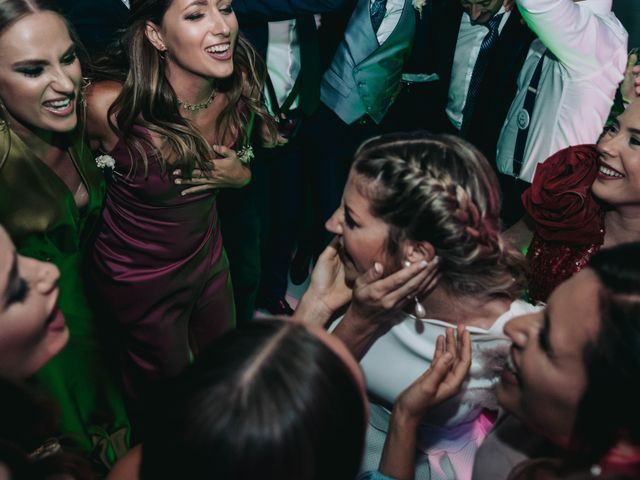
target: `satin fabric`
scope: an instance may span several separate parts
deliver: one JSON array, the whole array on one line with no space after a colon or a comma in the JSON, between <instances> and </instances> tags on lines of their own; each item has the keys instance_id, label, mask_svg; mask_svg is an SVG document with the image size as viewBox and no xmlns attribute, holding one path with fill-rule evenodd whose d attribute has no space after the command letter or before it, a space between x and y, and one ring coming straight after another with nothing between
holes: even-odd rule
<instances>
[{"instance_id":1,"label":"satin fabric","mask_svg":"<svg viewBox=\"0 0 640 480\"><path fill-rule=\"evenodd\" d=\"M11 130L0 132L0 160L8 150L8 156L0 167L0 222L11 236L20 254L54 263L61 271L58 304L65 317L70 333L68 345L38 373L35 380L54 398L61 410L61 429L68 441L107 467L127 451L129 438L129 425L118 383L108 367L109 363L94 314L99 307L90 304L86 296L90 293L86 282L85 257L92 244L91 234L99 217L105 190L104 177L96 165L88 148L78 134L69 150L69 154L89 194L89 203L81 212L76 206L73 195L65 183L21 141Z\"/></svg>"},{"instance_id":2,"label":"satin fabric","mask_svg":"<svg viewBox=\"0 0 640 480\"><path fill-rule=\"evenodd\" d=\"M108 187L101 227L97 237L93 259L94 274L97 291L109 307L110 321L117 323L123 340L122 351L124 387L127 398L135 405L151 383L158 379L174 376L187 365L191 356L234 325L235 315L227 258L223 248L216 208L215 192L209 191L193 195L180 196L183 188L175 184L171 166L164 169L157 154L148 149L148 169L145 168L140 154L129 149L121 140L109 154L116 160L113 178ZM133 135L150 142L149 131L136 125Z\"/></svg>"}]
</instances>

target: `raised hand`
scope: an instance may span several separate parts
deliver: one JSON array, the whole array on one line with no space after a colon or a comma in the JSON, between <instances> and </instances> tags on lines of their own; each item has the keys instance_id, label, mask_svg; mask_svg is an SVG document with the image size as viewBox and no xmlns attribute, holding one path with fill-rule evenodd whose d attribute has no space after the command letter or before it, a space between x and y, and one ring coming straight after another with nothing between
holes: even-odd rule
<instances>
[{"instance_id":1,"label":"raised hand","mask_svg":"<svg viewBox=\"0 0 640 480\"><path fill-rule=\"evenodd\" d=\"M354 286L352 302L348 312L349 317L356 317L360 319L375 322L377 317L403 307L407 303L412 302L414 297L423 296L434 288L439 278L438 273L438 256L430 262L424 261L412 264L386 277L382 277L384 273L382 264L377 263L364 274L357 278Z\"/></svg>"},{"instance_id":2,"label":"raised hand","mask_svg":"<svg viewBox=\"0 0 640 480\"><path fill-rule=\"evenodd\" d=\"M379 467L381 473L400 480L413 480L415 472L415 452L417 429L420 421L430 408L458 393L468 373L471 363L471 345L470 334L463 327L459 325L457 339L452 328L446 331L446 337L438 337L432 363L425 373L399 395L395 402L390 425Z\"/></svg>"},{"instance_id":3,"label":"raised hand","mask_svg":"<svg viewBox=\"0 0 640 480\"><path fill-rule=\"evenodd\" d=\"M402 392L396 401L394 408L398 413L408 419L417 423L426 413L432 407L457 394L468 373L471 363L471 344L469 332L465 330L463 326L458 326L457 336L452 328L446 330L446 338L440 335L437 339L433 360L430 367L410 386Z\"/></svg>"},{"instance_id":4,"label":"raised hand","mask_svg":"<svg viewBox=\"0 0 640 480\"><path fill-rule=\"evenodd\" d=\"M181 178L182 172L179 168L172 172L174 177L174 183L178 185L183 185L188 187L181 191L181 195L197 194L209 190L213 190L223 188L240 188L248 184L251 178L251 172L248 166L240 162L235 151L225 146L220 146L216 145L212 147L214 151L222 157L213 160L213 170L206 175L199 169L193 169L190 179Z\"/></svg>"},{"instance_id":5,"label":"raised hand","mask_svg":"<svg viewBox=\"0 0 640 480\"><path fill-rule=\"evenodd\" d=\"M351 299L352 291L345 283L344 266L338 254L338 237L335 237L318 258L311 275L310 284L293 316L301 321L320 325L324 325L338 309L345 305Z\"/></svg>"},{"instance_id":6,"label":"raised hand","mask_svg":"<svg viewBox=\"0 0 640 480\"><path fill-rule=\"evenodd\" d=\"M630 53L628 57L628 61L623 80L620 86L620 90L622 95L623 101L628 104L636 100L640 95L640 65L637 64L639 59L639 48L634 48Z\"/></svg>"},{"instance_id":7,"label":"raised hand","mask_svg":"<svg viewBox=\"0 0 640 480\"><path fill-rule=\"evenodd\" d=\"M414 296L421 296L433 289L437 283L439 277L437 272L438 262L437 257L430 262L421 262L413 264L385 277L382 265L378 263L358 278L355 283L352 296L352 300L341 322L334 331L348 347L356 359L361 359L376 339L387 331L397 321L397 316L390 313L403 307L407 303L413 301Z\"/></svg>"}]
</instances>

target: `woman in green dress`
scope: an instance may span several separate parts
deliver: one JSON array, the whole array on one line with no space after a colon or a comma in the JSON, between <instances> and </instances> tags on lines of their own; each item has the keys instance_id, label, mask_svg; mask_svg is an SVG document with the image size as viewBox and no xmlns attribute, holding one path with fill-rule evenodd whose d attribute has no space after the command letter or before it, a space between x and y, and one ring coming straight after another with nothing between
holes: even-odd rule
<instances>
[{"instance_id":1,"label":"woman in green dress","mask_svg":"<svg viewBox=\"0 0 640 480\"><path fill-rule=\"evenodd\" d=\"M128 445L128 422L120 394L108 365L93 311L87 298L88 290L83 274L84 257L91 247L91 233L100 213L104 191L104 178L82 138L83 129L78 120L82 110L81 93L81 68L76 51L78 47L63 18L43 0L0 0L0 221L11 235L20 254L54 263L61 271L59 306L63 312L70 330L70 341L63 351L37 375L36 379L62 407L62 430L69 442L108 467Z\"/></svg>"}]
</instances>

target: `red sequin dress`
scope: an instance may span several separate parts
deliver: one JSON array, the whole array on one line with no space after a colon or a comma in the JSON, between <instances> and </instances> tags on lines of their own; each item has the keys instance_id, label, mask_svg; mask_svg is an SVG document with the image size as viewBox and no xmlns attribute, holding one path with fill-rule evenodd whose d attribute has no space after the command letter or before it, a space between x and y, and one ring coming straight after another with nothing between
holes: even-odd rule
<instances>
[{"instance_id":1,"label":"red sequin dress","mask_svg":"<svg viewBox=\"0 0 640 480\"><path fill-rule=\"evenodd\" d=\"M591 193L591 186L596 177L598 167L597 158L598 154L595 145L580 145L561 150L538 166L532 187L523 194L522 199L528 214L535 222L535 232L527 254L530 263L531 271L529 286L529 297L531 301L546 301L551 292L562 282L581 270L588 264L589 260L601 247L604 241L604 214L603 209Z\"/></svg>"}]
</instances>

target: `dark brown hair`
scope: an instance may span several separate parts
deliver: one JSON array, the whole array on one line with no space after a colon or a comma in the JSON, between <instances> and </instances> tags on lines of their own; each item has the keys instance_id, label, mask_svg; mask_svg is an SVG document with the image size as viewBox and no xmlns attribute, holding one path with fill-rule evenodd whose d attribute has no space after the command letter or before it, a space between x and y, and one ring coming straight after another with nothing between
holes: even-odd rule
<instances>
[{"instance_id":1,"label":"dark brown hair","mask_svg":"<svg viewBox=\"0 0 640 480\"><path fill-rule=\"evenodd\" d=\"M213 479L221 480L244 479L283 480L353 480L357 475L363 448L366 419L364 399L352 373L337 354L302 324L279 320L263 320L250 323L221 337L159 395L153 405L153 413L143 445L140 480L164 478Z\"/></svg>"}]
</instances>

